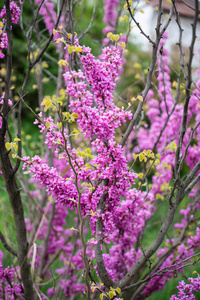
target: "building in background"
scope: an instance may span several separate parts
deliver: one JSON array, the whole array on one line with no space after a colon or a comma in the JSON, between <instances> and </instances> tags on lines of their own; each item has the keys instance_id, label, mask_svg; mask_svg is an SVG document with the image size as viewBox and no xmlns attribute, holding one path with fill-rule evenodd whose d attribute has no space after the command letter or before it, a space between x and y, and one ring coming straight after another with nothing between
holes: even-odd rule
<instances>
[{"instance_id":1,"label":"building in background","mask_svg":"<svg viewBox=\"0 0 200 300\"><path fill-rule=\"evenodd\" d=\"M180 17L181 22L181 26L183 30L182 45L186 58L188 54L188 49L191 43L192 35L192 25L194 18L195 13L194 9L195 5L195 0L186 0L182 1L180 0L176 0L177 7ZM144 1L139 1L139 8L142 8L143 13L139 10L136 14L136 19L140 24L145 33L155 40L155 31L158 13L156 9L158 5L159 0L150 0L148 4ZM179 38L179 28L177 24L175 14L174 14L167 30L169 37L166 46L170 53L172 59L177 57L179 50L178 44ZM133 23L133 36L134 42L141 44L142 50L151 50L152 45L149 42L140 32L138 28ZM200 65L200 14L199 17L197 27L197 37L195 45L195 54L194 65ZM171 1L167 0L162 0L163 12L163 25L166 21L171 7ZM200 9L200 1L199 3L199 11Z\"/></svg>"}]
</instances>

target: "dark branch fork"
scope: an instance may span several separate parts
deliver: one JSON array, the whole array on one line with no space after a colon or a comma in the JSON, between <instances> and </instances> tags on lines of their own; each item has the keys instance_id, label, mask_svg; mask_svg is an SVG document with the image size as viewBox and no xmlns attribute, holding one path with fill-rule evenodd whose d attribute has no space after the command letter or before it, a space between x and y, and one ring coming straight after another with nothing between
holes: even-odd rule
<instances>
[{"instance_id":1,"label":"dark branch fork","mask_svg":"<svg viewBox=\"0 0 200 300\"><path fill-rule=\"evenodd\" d=\"M11 30L11 19L10 2L9 0L5 0L6 12L6 31L8 39L7 58L5 85L5 94L2 112L2 127L0 130L0 167L9 197L13 212L16 227L17 241L18 247L17 251L13 250L6 242L2 234L1 236L1 240L4 246L9 252L18 257L21 276L24 287L25 300L33 300L34 298L33 284L30 273L30 266L27 258L29 249L26 233L26 229L24 217L24 213L21 196L20 195L20 189L18 188L15 176L20 164L19 158L14 168L11 163L8 152L5 147L5 136L7 131L9 132L7 121L9 113L8 100L10 96L10 92L12 68L12 54L13 42ZM31 70L41 58L45 52L53 38L52 34L47 43L33 63L29 62L29 66L20 93L20 98L22 98L29 76ZM21 139L21 118L22 102L19 100L18 117L18 138ZM18 155L21 156L21 140L18 143ZM57 26L59 22L64 2L63 2L56 25ZM36 15L34 23L36 22L37 16Z\"/></svg>"}]
</instances>

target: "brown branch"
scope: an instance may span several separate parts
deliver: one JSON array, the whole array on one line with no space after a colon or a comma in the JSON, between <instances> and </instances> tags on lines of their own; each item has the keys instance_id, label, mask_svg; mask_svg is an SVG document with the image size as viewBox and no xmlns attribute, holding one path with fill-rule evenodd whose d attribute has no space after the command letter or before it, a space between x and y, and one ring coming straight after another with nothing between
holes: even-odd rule
<instances>
[{"instance_id":1,"label":"brown branch","mask_svg":"<svg viewBox=\"0 0 200 300\"><path fill-rule=\"evenodd\" d=\"M146 284L146 282L150 280L152 275L150 274L154 274L162 265L168 256L172 254L177 247L179 245L182 243L186 236L186 232L190 225L192 220L191 220L190 216L194 214L196 209L196 205L199 201L199 197L197 196L195 200L190 206L190 212L188 215L187 221L185 226L182 229L179 235L175 241L172 245L167 251L167 252L162 255L154 265L151 271L144 275L142 281L141 279L140 284L136 283L134 283L128 287L130 287L131 288L126 287L125 286L124 291L129 290L133 288L138 285L140 285L136 290L134 293L132 298L136 297L136 296L141 294L142 290L145 288Z\"/></svg>"},{"instance_id":2,"label":"brown branch","mask_svg":"<svg viewBox=\"0 0 200 300\"><path fill-rule=\"evenodd\" d=\"M189 4L182 0L181 1L182 3L192 10L195 11L195 8L191 7ZM198 10L198 13L200 13L200 10Z\"/></svg>"},{"instance_id":3,"label":"brown branch","mask_svg":"<svg viewBox=\"0 0 200 300\"><path fill-rule=\"evenodd\" d=\"M186 85L185 94L185 99L183 111L183 115L181 127L181 131L178 142L176 154L175 159L175 173L177 178L180 178L180 174L182 167L183 161L181 164L180 161L181 150L183 142L183 141L186 131L186 127L188 116L188 109L190 98L190 90L192 82L192 64L194 53L193 54L194 48L194 46L196 38L196 30L198 18L198 0L195 0L195 13L194 20L192 24L192 38L191 43L189 49L190 47L189 57L187 65L187 74L185 74ZM175 0L172 0L175 8Z\"/></svg>"},{"instance_id":4,"label":"brown branch","mask_svg":"<svg viewBox=\"0 0 200 300\"><path fill-rule=\"evenodd\" d=\"M94 3L94 6L91 19L89 24L87 28L82 32L78 38L79 41L88 33L93 23L96 16L96 13L95 8L96 8Z\"/></svg>"},{"instance_id":5,"label":"brown branch","mask_svg":"<svg viewBox=\"0 0 200 300\"><path fill-rule=\"evenodd\" d=\"M169 208L164 221L158 233L156 238L150 247L145 251L145 255L141 255L137 262L136 262L128 273L119 281L118 286L123 289L126 285L130 283L130 282L136 275L139 271L145 264L149 258L153 255L162 243L167 232L169 228L173 221L176 210L178 206L182 200L184 196L184 192L182 187L180 186L175 199L173 203Z\"/></svg>"},{"instance_id":6,"label":"brown branch","mask_svg":"<svg viewBox=\"0 0 200 300\"><path fill-rule=\"evenodd\" d=\"M0 239L5 249L13 255L17 257L17 251L10 247L7 243L4 236L3 235L1 231L0 232Z\"/></svg>"},{"instance_id":7,"label":"brown branch","mask_svg":"<svg viewBox=\"0 0 200 300\"><path fill-rule=\"evenodd\" d=\"M51 209L49 222L48 225L47 231L43 240L43 250L40 257L40 263L38 273L39 278L43 277L42 276L42 272L45 262L45 258L48 246L49 237L52 229L54 216L55 214L55 201L52 205Z\"/></svg>"},{"instance_id":8,"label":"brown branch","mask_svg":"<svg viewBox=\"0 0 200 300\"><path fill-rule=\"evenodd\" d=\"M157 272L145 279L131 285L124 288L123 291L130 289L139 285L147 282L153 278L157 276L162 276L167 273L174 273L174 272L184 268L188 266L195 265L200 259L200 258L191 263L184 265L181 266L175 269L172 270L170 269L180 265L185 262L186 262L192 258L197 256L200 255L200 252L199 252L196 254L192 255L187 258L182 260L175 264L170 265L172 266L167 266L161 269Z\"/></svg>"},{"instance_id":9,"label":"brown branch","mask_svg":"<svg viewBox=\"0 0 200 300\"><path fill-rule=\"evenodd\" d=\"M142 93L143 100L144 101L139 103L136 111L133 116L133 117L128 126L119 144L123 147L125 144L138 119L139 115L140 115L143 108L143 104L150 88L151 86L151 81L153 72L156 64L157 58L157 53L160 40L164 32L167 28L171 20L173 12L173 7L171 7L169 17L165 25L164 25L162 30L160 30L161 22L162 10L160 6L159 5L159 9L158 16L156 30L156 40L153 44L152 57L150 66L148 72L147 77L147 81L144 89Z\"/></svg>"},{"instance_id":10,"label":"brown branch","mask_svg":"<svg viewBox=\"0 0 200 300\"><path fill-rule=\"evenodd\" d=\"M199 160L191 171L190 171L185 180L183 183L183 187L185 190L190 183L191 183L194 178L196 174L200 169L200 162Z\"/></svg>"},{"instance_id":11,"label":"brown branch","mask_svg":"<svg viewBox=\"0 0 200 300\"><path fill-rule=\"evenodd\" d=\"M26 234L26 229L24 217L24 212L23 208L20 194L20 190L17 185L16 180L13 174L13 168L9 156L9 154L5 147L5 135L7 128L7 122L4 117L2 127L0 131L0 168L2 172L3 178L9 197L10 202L12 207L13 213L16 229L17 241L18 247L17 254L19 262L21 276L24 287L25 300L34 300L34 295L31 277L30 274L30 266L28 260L27 261L28 246ZM5 0L6 9L6 13L7 21L6 28L8 39L7 62L5 94L3 113L4 115L8 113L8 103L10 87L12 67L12 44L11 23L10 0Z\"/></svg>"},{"instance_id":12,"label":"brown branch","mask_svg":"<svg viewBox=\"0 0 200 300\"><path fill-rule=\"evenodd\" d=\"M84 275L86 285L87 287L87 294L88 300L91 300L90 292L91 294L90 288L90 284L88 278L90 272L89 269L88 258L87 260L86 250L87 246L85 242L84 237L83 229L84 219L82 215L81 206L81 193L78 182L78 175L74 167L72 159L68 150L67 144L67 140L65 136L65 124L62 118L62 115L58 110L58 114L61 122L62 123L61 132L64 142L64 149L67 155L69 163L71 167L75 177L74 183L77 191L78 197L77 205L78 215L80 223L80 230L78 231L79 233L82 246L83 250L83 254L82 257L84 262L85 272L85 277Z\"/></svg>"},{"instance_id":13,"label":"brown branch","mask_svg":"<svg viewBox=\"0 0 200 300\"><path fill-rule=\"evenodd\" d=\"M109 287L114 287L116 284L111 278L108 273L105 266L102 253L102 249L101 249L103 242L103 225L102 218L100 217L97 218L96 227L96 238L98 242L96 246L95 247L95 255L97 266L98 272L100 277L102 281L105 285L106 287L111 288ZM104 204L107 194L107 190L101 197L99 201L99 203L97 207L97 210L100 210L102 214L104 211ZM103 182L105 186L106 185L108 184L108 180L104 180ZM102 234L99 236L100 232Z\"/></svg>"},{"instance_id":14,"label":"brown branch","mask_svg":"<svg viewBox=\"0 0 200 300\"><path fill-rule=\"evenodd\" d=\"M136 25L140 31L140 32L143 36L147 38L147 39L153 46L153 48L155 44L154 42L150 37L150 36L145 33L140 25L136 20L131 10L131 7L128 0L126 0L127 4L127 10L128 10L132 20L133 20Z\"/></svg>"}]
</instances>

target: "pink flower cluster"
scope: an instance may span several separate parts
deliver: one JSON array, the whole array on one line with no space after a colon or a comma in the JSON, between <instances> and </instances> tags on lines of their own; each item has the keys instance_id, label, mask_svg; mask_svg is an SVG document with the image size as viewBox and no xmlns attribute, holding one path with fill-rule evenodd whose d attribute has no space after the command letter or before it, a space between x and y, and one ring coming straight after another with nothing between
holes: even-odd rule
<instances>
[{"instance_id":1,"label":"pink flower cluster","mask_svg":"<svg viewBox=\"0 0 200 300\"><path fill-rule=\"evenodd\" d=\"M8 40L7 35L4 31L4 28L2 27L0 27L0 59L4 58L6 56L1 52L8 47ZM20 13L20 9L16 2L14 1L10 1L11 20L12 23L17 24L17 23L19 19ZM5 24L6 20L6 10L5 6L4 6L0 13L0 18L4 18L2 20L3 22L1 23ZM21 5L23 3L20 1L17 2Z\"/></svg>"},{"instance_id":2,"label":"pink flower cluster","mask_svg":"<svg viewBox=\"0 0 200 300\"><path fill-rule=\"evenodd\" d=\"M50 36L53 32L53 30L55 27L56 22L57 18L55 10L55 5L53 1L51 0L45 0L44 4L41 7L39 13L43 16L46 28L48 29ZM42 1L40 0L35 0L35 2L38 6L40 5Z\"/></svg>"},{"instance_id":3,"label":"pink flower cluster","mask_svg":"<svg viewBox=\"0 0 200 300\"><path fill-rule=\"evenodd\" d=\"M108 140L112 139L116 128L120 126L121 122L125 122L125 118L131 119L131 112L124 112L123 108L119 109L114 105L112 92L115 86L114 80L117 76L117 72L120 65L121 65L120 52L117 48L104 48L100 59L96 60L90 52L90 48L83 47L83 52L87 55L81 55L81 59L85 73L85 76L81 70L77 71L66 72L64 76L67 87L66 92L73 98L69 107L73 107L73 111L79 115L78 122L84 133L85 131L85 137L93 139L95 135L102 140ZM86 89L87 85L84 81L86 79L91 86L91 90L93 93ZM93 107L93 100L99 106L97 107Z\"/></svg>"},{"instance_id":4,"label":"pink flower cluster","mask_svg":"<svg viewBox=\"0 0 200 300\"><path fill-rule=\"evenodd\" d=\"M3 49L6 49L8 46L8 41L7 34L3 32L3 28L1 26L0 29L0 59L4 58L5 55L2 53Z\"/></svg>"},{"instance_id":5,"label":"pink flower cluster","mask_svg":"<svg viewBox=\"0 0 200 300\"><path fill-rule=\"evenodd\" d=\"M105 22L103 23L108 23L111 27L114 27L116 22L117 15L116 8L119 3L119 0L104 0L104 12L105 10L103 21ZM113 28L110 30L110 27L109 29L106 33L113 30Z\"/></svg>"},{"instance_id":6,"label":"pink flower cluster","mask_svg":"<svg viewBox=\"0 0 200 300\"><path fill-rule=\"evenodd\" d=\"M23 158L24 162L25 162L23 168L24 170L28 165L29 167L29 171L27 171L31 174L34 174L34 177L35 181L40 183L42 187L46 186L47 193L56 199L56 202L60 203L64 203L68 208L73 209L74 209L75 205L76 205L74 201L75 201L77 201L77 192L75 186L72 182L67 180L59 175L56 169L52 167L52 168L48 167L48 165L42 162L42 159L38 156L34 156L30 162L30 157L27 157ZM73 202L71 199L75 199L74 200Z\"/></svg>"},{"instance_id":7,"label":"pink flower cluster","mask_svg":"<svg viewBox=\"0 0 200 300\"><path fill-rule=\"evenodd\" d=\"M174 295L169 299L171 300L193 300L197 299L193 293L194 292L199 292L200 288L200 278L199 276L196 278L188 278L188 281L191 283L184 283L186 282L182 280L177 287L178 291L179 289L178 296L178 297Z\"/></svg>"},{"instance_id":8,"label":"pink flower cluster","mask_svg":"<svg viewBox=\"0 0 200 300\"><path fill-rule=\"evenodd\" d=\"M15 24L17 24L18 21L20 16L20 9L16 3L15 1L10 1L10 5L11 17L11 22ZM5 6L4 6L0 14L0 18L3 18L3 23L7 22L6 21L6 10ZM22 4L21 0L19 3L20 4Z\"/></svg>"},{"instance_id":9,"label":"pink flower cluster","mask_svg":"<svg viewBox=\"0 0 200 300\"><path fill-rule=\"evenodd\" d=\"M104 224L104 234L109 234L114 228L114 223L113 218L116 209L119 205L120 200L120 196L126 196L126 192L130 187L130 183L134 184L135 174L128 171L127 167L127 163L122 150L121 146L117 145L114 140L115 136L115 128L118 128L122 122L125 122L125 118L131 119L131 112L125 112L123 108L119 109L114 105L112 92L115 86L114 80L117 76L118 67L121 65L120 52L116 47L109 48L109 47L103 49L100 59L95 59L89 48L83 47L81 59L85 76L81 70L77 71L69 71L64 74L65 81L67 86L67 92L71 98L70 105L69 105L78 116L77 122L82 129L85 137L92 139L92 145L97 154L95 158L91 160L90 164L96 168L87 172L87 176L94 182L94 187L96 181L100 180L102 181L107 180L108 184L104 186L99 185L92 194L86 195L85 193L82 198L83 210L87 213L86 208L96 211L99 200L103 194L107 194L105 202L105 211L100 214ZM86 80L90 85L91 91L87 89ZM95 224L92 223L92 231L95 232ZM82 170L79 174L83 174Z\"/></svg>"},{"instance_id":10,"label":"pink flower cluster","mask_svg":"<svg viewBox=\"0 0 200 300\"><path fill-rule=\"evenodd\" d=\"M3 94L0 98L0 105L3 105L4 101L5 92L4 94L3 92ZM13 103L9 98L8 100L8 105L11 106L13 105Z\"/></svg>"},{"instance_id":11,"label":"pink flower cluster","mask_svg":"<svg viewBox=\"0 0 200 300\"><path fill-rule=\"evenodd\" d=\"M49 149L53 148L57 151L60 151L59 146L62 150L64 146L64 139L60 131L56 130L58 129L56 124L54 124L52 117L46 117L48 118L44 118L42 124L41 122L41 125L37 118L34 123L34 124L38 124L38 126L41 130L40 129L40 133L46 132L46 130L47 130L45 142ZM42 113L41 111L38 115L38 117L42 119ZM65 131L65 139L69 138L68 137L68 136ZM48 123L48 127L47 125Z\"/></svg>"},{"instance_id":12,"label":"pink flower cluster","mask_svg":"<svg viewBox=\"0 0 200 300\"><path fill-rule=\"evenodd\" d=\"M140 248L136 249L132 246L136 243L138 237L143 235L142 231L145 225L147 220L152 216L153 208L152 202L154 197L151 194L147 195L146 192L141 192L134 188L127 191L126 199L121 201L120 206L116 209L114 217L115 230L113 232L110 236L110 240L115 244L110 248L110 254L103 254L106 267L109 273L113 280L117 281L123 277L131 268L133 264L137 262L137 260L142 253Z\"/></svg>"},{"instance_id":13,"label":"pink flower cluster","mask_svg":"<svg viewBox=\"0 0 200 300\"><path fill-rule=\"evenodd\" d=\"M119 0L104 0L104 16L103 20L106 25L104 29L103 30L103 34L106 36L108 32L114 32L116 31L117 17L118 16L116 10L118 3L119 5ZM109 44L109 40L108 38L104 38L103 43L103 45L105 45Z\"/></svg>"},{"instance_id":14,"label":"pink flower cluster","mask_svg":"<svg viewBox=\"0 0 200 300\"><path fill-rule=\"evenodd\" d=\"M0 105L3 105L4 101L4 92L3 94L0 98ZM2 116L0 116L0 130L2 128L2 124L3 120ZM14 104L12 102L9 98L8 100L8 105L11 106ZM1 52L0 54L0 58L4 58L2 57L1 56Z\"/></svg>"},{"instance_id":15,"label":"pink flower cluster","mask_svg":"<svg viewBox=\"0 0 200 300\"><path fill-rule=\"evenodd\" d=\"M4 268L2 262L3 254L0 249L0 298L2 299L9 300L13 300L17 298L15 297L20 297L20 299L24 300L23 293L23 288L21 284L16 282L16 279L17 277L15 273L15 269L8 266L7 268Z\"/></svg>"},{"instance_id":16,"label":"pink flower cluster","mask_svg":"<svg viewBox=\"0 0 200 300\"><path fill-rule=\"evenodd\" d=\"M104 0L104 16L103 20L106 25L103 31L104 36L106 36L108 32L113 32L115 34L118 21L117 18L119 17L117 12L116 9L120 2L119 0ZM120 43L128 41L126 35L120 35L119 42ZM109 44L110 43L110 39L106 37L106 38L103 39L103 45L105 46ZM121 55L122 65L124 65L126 61L126 60L122 51L121 50ZM123 73L123 66L121 66L118 72L119 75Z\"/></svg>"}]
</instances>

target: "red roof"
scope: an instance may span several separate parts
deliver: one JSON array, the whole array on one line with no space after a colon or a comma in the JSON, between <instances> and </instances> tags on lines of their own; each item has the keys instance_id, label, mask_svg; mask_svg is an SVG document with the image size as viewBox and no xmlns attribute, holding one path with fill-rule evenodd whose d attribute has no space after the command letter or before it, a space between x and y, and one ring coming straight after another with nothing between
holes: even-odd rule
<instances>
[{"instance_id":1,"label":"red roof","mask_svg":"<svg viewBox=\"0 0 200 300\"><path fill-rule=\"evenodd\" d=\"M190 18L193 18L195 14L195 1L193 0L186 0L180 1L182 0L176 0L176 6L179 13L182 16ZM169 11L171 7L171 2L170 4L168 0L163 0L162 3L163 10L169 12ZM158 5L159 1L157 0L150 0L150 4L155 7L156 6ZM200 2L199 4L199 11L200 9ZM200 18L200 13L199 15L199 20Z\"/></svg>"}]
</instances>

